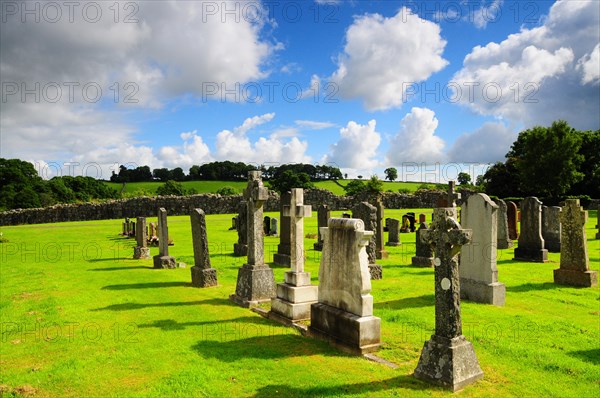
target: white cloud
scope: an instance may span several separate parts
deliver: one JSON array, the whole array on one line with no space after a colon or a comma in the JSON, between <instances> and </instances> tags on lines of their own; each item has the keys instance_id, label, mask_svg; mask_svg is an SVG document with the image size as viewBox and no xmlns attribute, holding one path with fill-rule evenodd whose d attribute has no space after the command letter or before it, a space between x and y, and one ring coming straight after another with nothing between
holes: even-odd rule
<instances>
[{"instance_id":1,"label":"white cloud","mask_svg":"<svg viewBox=\"0 0 600 398\"><path fill-rule=\"evenodd\" d=\"M479 8L475 9L467 18L473 22L474 26L480 29L486 29L488 22L496 22L501 18L502 12L501 6L503 5L503 0L494 0L488 6L484 0Z\"/></svg>"},{"instance_id":2,"label":"white cloud","mask_svg":"<svg viewBox=\"0 0 600 398\"><path fill-rule=\"evenodd\" d=\"M383 110L401 106L403 102L403 94L408 84L426 80L434 73L444 68L449 63L441 57L446 43L441 37L439 25L413 14L406 8L402 8L394 17L386 18L378 14L369 14L357 17L346 33L344 53L339 55L338 68L331 77L331 81L338 85L340 95L345 98L360 98L368 110Z\"/></svg>"},{"instance_id":3,"label":"white cloud","mask_svg":"<svg viewBox=\"0 0 600 398\"><path fill-rule=\"evenodd\" d=\"M463 134L457 138L448 153L449 161L453 162L476 163L493 163L499 161L504 161L506 154L517 137L517 133L512 129L501 123L487 122L473 132Z\"/></svg>"},{"instance_id":4,"label":"white cloud","mask_svg":"<svg viewBox=\"0 0 600 398\"><path fill-rule=\"evenodd\" d=\"M340 140L331 146L329 153L321 160L322 164L334 163L340 168L365 170L376 168L379 164L376 155L381 139L380 135L376 130L376 120L371 120L364 126L353 121L349 121L346 127L340 128Z\"/></svg>"},{"instance_id":5,"label":"white cloud","mask_svg":"<svg viewBox=\"0 0 600 398\"><path fill-rule=\"evenodd\" d=\"M390 140L390 144L386 159L386 164L395 165L399 165L405 162L431 163L442 162L447 158L443 151L445 143L441 138L435 135L435 131L438 126L438 120L435 116L435 112L427 108L413 107L410 112L401 120L399 132Z\"/></svg>"},{"instance_id":6,"label":"white cloud","mask_svg":"<svg viewBox=\"0 0 600 398\"><path fill-rule=\"evenodd\" d=\"M581 84L584 85L588 84L597 85L600 83L600 43L594 49L591 54L587 54L580 58L576 67L581 70L582 73Z\"/></svg>"},{"instance_id":7,"label":"white cloud","mask_svg":"<svg viewBox=\"0 0 600 398\"><path fill-rule=\"evenodd\" d=\"M463 67L453 78L463 89L459 96L461 103L481 114L510 119L514 122L524 123L526 127L538 124L547 125L558 119L564 119L578 129L597 129L600 125L600 120L597 110L600 106L600 97L595 82L599 72L597 67L598 27L600 23L600 9L596 1L558 1L551 8L548 16L541 26L531 29L524 28L518 33L509 35L504 41L475 47L465 58ZM469 85L474 88L471 96L468 89Z\"/></svg>"},{"instance_id":8,"label":"white cloud","mask_svg":"<svg viewBox=\"0 0 600 398\"><path fill-rule=\"evenodd\" d=\"M333 127L336 125L333 123L329 122L325 122L306 120L296 120L295 122L298 126L311 130L319 130L327 128Z\"/></svg>"}]
</instances>

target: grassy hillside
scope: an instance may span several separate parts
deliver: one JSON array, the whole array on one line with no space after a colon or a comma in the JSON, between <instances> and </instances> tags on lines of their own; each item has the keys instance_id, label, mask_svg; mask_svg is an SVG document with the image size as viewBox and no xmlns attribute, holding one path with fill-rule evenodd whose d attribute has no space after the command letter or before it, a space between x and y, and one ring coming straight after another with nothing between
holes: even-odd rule
<instances>
[{"instance_id":1,"label":"grassy hillside","mask_svg":"<svg viewBox=\"0 0 600 398\"><path fill-rule=\"evenodd\" d=\"M220 188L224 186L231 186L241 193L246 186L246 182L214 181L186 181L181 183L187 189L193 188L199 193L214 193ZM133 194L137 191L143 190L154 195L158 187L164 183L159 182L136 182L132 183L127 183L124 192L125 196ZM399 189L408 190L413 193L423 183L417 182L392 182L384 181L384 191L398 192ZM350 180L339 180L339 185L332 181L324 181L316 182L315 185L318 188L328 190L332 192L336 195L344 195L344 189L341 187L346 185ZM106 184L121 193L122 184L107 182Z\"/></svg>"}]
</instances>

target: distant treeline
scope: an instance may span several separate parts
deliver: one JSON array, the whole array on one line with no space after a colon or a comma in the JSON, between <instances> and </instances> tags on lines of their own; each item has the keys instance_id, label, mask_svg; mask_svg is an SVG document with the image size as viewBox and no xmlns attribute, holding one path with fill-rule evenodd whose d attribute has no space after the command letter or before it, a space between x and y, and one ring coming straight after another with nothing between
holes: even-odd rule
<instances>
[{"instance_id":1,"label":"distant treeline","mask_svg":"<svg viewBox=\"0 0 600 398\"><path fill-rule=\"evenodd\" d=\"M249 171L257 169L256 165L249 165L242 162L220 161L192 166L187 174L179 167L173 169L159 168L151 170L149 166L140 166L133 169L128 169L121 164L118 174L113 171L110 182L126 182L179 181L211 180L216 181L245 181ZM288 170L296 174L305 173L311 181L334 180L344 178L338 167L323 165L299 164L286 164L278 166L267 166L261 165L258 169L262 171L264 179L268 180L276 178Z\"/></svg>"}]
</instances>

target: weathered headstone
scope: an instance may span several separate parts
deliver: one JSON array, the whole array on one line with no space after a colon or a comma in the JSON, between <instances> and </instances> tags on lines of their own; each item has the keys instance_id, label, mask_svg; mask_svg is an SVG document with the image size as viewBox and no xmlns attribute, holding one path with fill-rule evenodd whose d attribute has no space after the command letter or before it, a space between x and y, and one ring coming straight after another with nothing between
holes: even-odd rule
<instances>
[{"instance_id":1,"label":"weathered headstone","mask_svg":"<svg viewBox=\"0 0 600 398\"><path fill-rule=\"evenodd\" d=\"M146 259L150 258L150 251L147 246L146 225L146 217L137 217L136 242L138 244L134 248L134 252L133 259Z\"/></svg>"},{"instance_id":2,"label":"weathered headstone","mask_svg":"<svg viewBox=\"0 0 600 398\"><path fill-rule=\"evenodd\" d=\"M561 225L560 218L561 208L557 206L547 207L549 206L542 206L542 236L544 240L544 245L548 252L552 252L557 253L561 251Z\"/></svg>"},{"instance_id":3,"label":"weathered headstone","mask_svg":"<svg viewBox=\"0 0 600 398\"><path fill-rule=\"evenodd\" d=\"M228 229L231 230L236 230L237 228L237 220L238 216L234 216L233 218L232 216L232 224L230 228Z\"/></svg>"},{"instance_id":4,"label":"weathered headstone","mask_svg":"<svg viewBox=\"0 0 600 398\"><path fill-rule=\"evenodd\" d=\"M315 334L325 336L361 354L376 350L380 344L380 318L373 316L373 298L370 293L371 285L365 246L372 240L373 232L365 230L363 220L331 218L326 228L322 228L321 232L324 238L324 245L320 265L318 303L312 305L310 330Z\"/></svg>"},{"instance_id":5,"label":"weathered headstone","mask_svg":"<svg viewBox=\"0 0 600 398\"><path fill-rule=\"evenodd\" d=\"M277 253L274 254L273 261L275 264L289 267L291 264L291 222L290 217L284 215L284 207L292 205L291 200L291 191L286 192L281 194L280 201L280 216L281 222L279 238L280 238L280 242L278 245Z\"/></svg>"},{"instance_id":6,"label":"weathered headstone","mask_svg":"<svg viewBox=\"0 0 600 398\"><path fill-rule=\"evenodd\" d=\"M588 218L588 213L581 207L578 199L567 199L565 205L560 214L560 220L562 224L562 229L561 233L562 241L562 245L560 257L560 268L554 270L554 282L558 284L587 287L598 286L598 273L589 269L589 262L585 224Z\"/></svg>"},{"instance_id":7,"label":"weathered headstone","mask_svg":"<svg viewBox=\"0 0 600 398\"><path fill-rule=\"evenodd\" d=\"M205 287L217 286L217 270L211 267L205 215L204 211L200 209L194 209L191 214L191 222L194 257L194 265L191 269L192 285L198 287L204 288Z\"/></svg>"},{"instance_id":8,"label":"weathered headstone","mask_svg":"<svg viewBox=\"0 0 600 398\"><path fill-rule=\"evenodd\" d=\"M417 366L414 372L416 378L449 388L454 392L484 377L472 344L462 335L462 324L460 306L460 286L457 256L462 246L470 242L472 236L471 231L462 229L454 217L456 213L454 208L435 208L431 229L424 232L423 237L426 242L433 246L435 254L435 334L425 343Z\"/></svg>"},{"instance_id":9,"label":"weathered headstone","mask_svg":"<svg viewBox=\"0 0 600 398\"><path fill-rule=\"evenodd\" d=\"M168 244L169 238L167 220L167 210L161 207L158 211L158 230L159 250L159 254L153 257L154 264L154 268L163 268L161 269L170 268L168 269L176 268L176 263L175 258L169 255Z\"/></svg>"},{"instance_id":10,"label":"weathered headstone","mask_svg":"<svg viewBox=\"0 0 600 398\"><path fill-rule=\"evenodd\" d=\"M428 243L423 240L423 233L429 229L426 222L422 222L419 228L416 232L416 254L412 257L411 261L413 266L424 267L433 267L434 265L433 251L431 247Z\"/></svg>"},{"instance_id":11,"label":"weathered headstone","mask_svg":"<svg viewBox=\"0 0 600 398\"><path fill-rule=\"evenodd\" d=\"M129 233L129 237L136 237L136 222L130 221Z\"/></svg>"},{"instance_id":12,"label":"weathered headstone","mask_svg":"<svg viewBox=\"0 0 600 398\"><path fill-rule=\"evenodd\" d=\"M267 216L265 216L263 220L263 228L264 236L268 236L270 235L271 217Z\"/></svg>"},{"instance_id":13,"label":"weathered headstone","mask_svg":"<svg viewBox=\"0 0 600 398\"><path fill-rule=\"evenodd\" d=\"M414 212L409 212L405 215L408 217L409 223L409 228L410 232L415 232L416 228L415 223L416 225L416 216Z\"/></svg>"},{"instance_id":14,"label":"weathered headstone","mask_svg":"<svg viewBox=\"0 0 600 398\"><path fill-rule=\"evenodd\" d=\"M534 262L548 262L548 252L545 248L545 244L541 232L541 221L542 203L535 197L526 197L521 204L521 229L517 247L514 252L514 260Z\"/></svg>"},{"instance_id":15,"label":"weathered headstone","mask_svg":"<svg viewBox=\"0 0 600 398\"><path fill-rule=\"evenodd\" d=\"M461 210L461 223L464 228L472 231L472 240L462 247L460 258L460 290L461 298L481 303L503 306L505 302L506 288L503 283L498 282L497 257L497 219L499 208L487 195L480 193L469 196L468 200L463 203Z\"/></svg>"},{"instance_id":16,"label":"weathered headstone","mask_svg":"<svg viewBox=\"0 0 600 398\"><path fill-rule=\"evenodd\" d=\"M377 211L376 216L376 237L375 235L376 243L376 259L385 259L389 257L389 253L385 250L384 245L384 211L385 211L382 199L381 197L378 197L376 201L376 207Z\"/></svg>"},{"instance_id":17,"label":"weathered headstone","mask_svg":"<svg viewBox=\"0 0 600 398\"><path fill-rule=\"evenodd\" d=\"M236 224L236 228L238 236L238 242L234 244L234 256L248 256L248 247L247 240L248 232L247 228L248 218L248 213L247 204L245 200L244 200L239 203L238 214Z\"/></svg>"},{"instance_id":18,"label":"weathered headstone","mask_svg":"<svg viewBox=\"0 0 600 398\"><path fill-rule=\"evenodd\" d=\"M320 229L327 226L328 219L330 218L330 213L329 209L327 205L322 204L318 207L317 211L318 233L318 240L313 246L314 250L321 251L323 247L323 240Z\"/></svg>"},{"instance_id":19,"label":"weathered headstone","mask_svg":"<svg viewBox=\"0 0 600 398\"><path fill-rule=\"evenodd\" d=\"M122 231L121 235L126 236L127 236L128 232L128 224L127 222L123 222L122 225Z\"/></svg>"},{"instance_id":20,"label":"weathered headstone","mask_svg":"<svg viewBox=\"0 0 600 398\"><path fill-rule=\"evenodd\" d=\"M318 296L318 286L312 285L311 282L310 273L304 271L304 217L310 217L312 214L311 205L304 205L304 196L303 189L291 189L291 206L285 206L283 214L290 218L291 234L291 271L285 272L285 282L277 285L277 297L272 300L271 307L272 312L293 322L310 319L311 305L317 302Z\"/></svg>"},{"instance_id":21,"label":"weathered headstone","mask_svg":"<svg viewBox=\"0 0 600 398\"><path fill-rule=\"evenodd\" d=\"M401 246L400 235L400 220L392 218L388 218L388 242L386 242L386 246Z\"/></svg>"},{"instance_id":22,"label":"weathered headstone","mask_svg":"<svg viewBox=\"0 0 600 398\"><path fill-rule=\"evenodd\" d=\"M371 275L371 279L376 280L382 279L382 269L381 265L376 263L376 249L375 232L377 229L377 211L376 207L367 202L361 202L352 209L353 218L362 220L366 231L372 231L373 235L366 248L369 265L368 267Z\"/></svg>"},{"instance_id":23,"label":"weathered headstone","mask_svg":"<svg viewBox=\"0 0 600 398\"><path fill-rule=\"evenodd\" d=\"M272 236L278 236L279 232L278 227L278 219L274 217L271 218L271 219L269 235Z\"/></svg>"},{"instance_id":24,"label":"weathered headstone","mask_svg":"<svg viewBox=\"0 0 600 398\"><path fill-rule=\"evenodd\" d=\"M270 301L275 295L275 283L273 270L264 264L263 206L268 197L268 191L263 185L260 171L249 171L248 176L248 184L243 194L247 204L247 220L248 262L239 268L235 294L230 296L231 300L240 305L246 307L255 306L262 302Z\"/></svg>"},{"instance_id":25,"label":"weathered headstone","mask_svg":"<svg viewBox=\"0 0 600 398\"><path fill-rule=\"evenodd\" d=\"M419 216L419 226L421 223L425 223L427 222L426 219L426 214L422 213L420 213Z\"/></svg>"},{"instance_id":26,"label":"weathered headstone","mask_svg":"<svg viewBox=\"0 0 600 398\"><path fill-rule=\"evenodd\" d=\"M456 206L456 201L461 199L461 194L456 192L455 191L456 183L454 180L450 180L449 182L448 180L447 199L447 208L451 208L454 209L454 217L457 221L458 219L458 211Z\"/></svg>"},{"instance_id":27,"label":"weathered headstone","mask_svg":"<svg viewBox=\"0 0 600 398\"><path fill-rule=\"evenodd\" d=\"M519 236L518 231L518 217L517 219L518 210L517 206L514 202L510 201L506 203L507 207L507 217L509 236L509 240L517 240Z\"/></svg>"},{"instance_id":28,"label":"weathered headstone","mask_svg":"<svg viewBox=\"0 0 600 398\"><path fill-rule=\"evenodd\" d=\"M494 201L498 207L497 218L497 249L507 249L513 247L513 243L509 236L509 230L507 212L507 205L505 201L501 199L498 199Z\"/></svg>"}]
</instances>

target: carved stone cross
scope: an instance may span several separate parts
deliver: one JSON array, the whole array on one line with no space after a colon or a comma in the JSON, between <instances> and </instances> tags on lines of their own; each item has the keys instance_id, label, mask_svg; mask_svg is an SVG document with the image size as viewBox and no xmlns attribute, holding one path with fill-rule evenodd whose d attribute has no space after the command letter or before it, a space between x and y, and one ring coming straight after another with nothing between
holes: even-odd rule
<instances>
[{"instance_id":1,"label":"carved stone cross","mask_svg":"<svg viewBox=\"0 0 600 398\"><path fill-rule=\"evenodd\" d=\"M264 266L264 260L263 220L263 203L268 199L268 190L263 185L260 171L250 171L248 175L248 184L244 192L244 197L247 203L248 215L247 231L248 239L248 265L253 266Z\"/></svg>"},{"instance_id":2,"label":"carved stone cross","mask_svg":"<svg viewBox=\"0 0 600 398\"><path fill-rule=\"evenodd\" d=\"M291 206L283 206L283 216L290 217L291 265L291 271L297 273L304 272L304 226L303 217L312 217L312 209L310 205L304 205L303 189L295 188L291 190Z\"/></svg>"}]
</instances>

